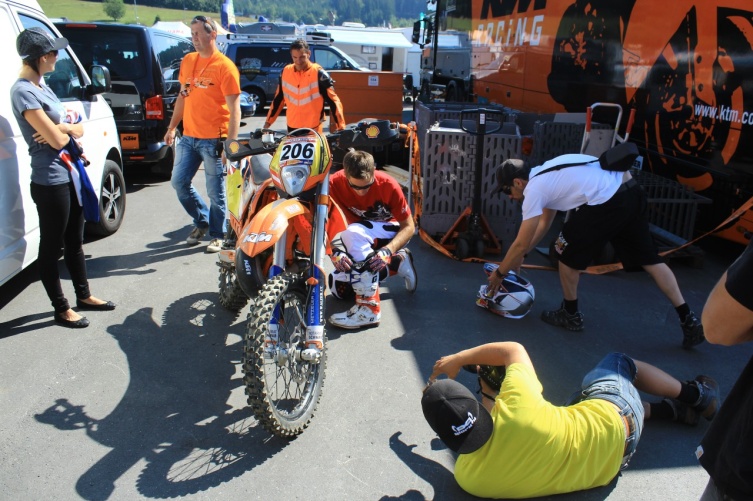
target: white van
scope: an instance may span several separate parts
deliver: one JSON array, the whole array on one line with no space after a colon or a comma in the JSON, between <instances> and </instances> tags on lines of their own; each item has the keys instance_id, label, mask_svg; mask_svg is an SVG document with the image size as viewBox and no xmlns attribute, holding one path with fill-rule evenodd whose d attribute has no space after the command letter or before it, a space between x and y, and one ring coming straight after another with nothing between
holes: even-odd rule
<instances>
[{"instance_id":1,"label":"white van","mask_svg":"<svg viewBox=\"0 0 753 501\"><path fill-rule=\"evenodd\" d=\"M12 111L10 96L10 90L22 66L22 62L16 51L16 38L22 30L33 27L40 27L59 37L59 32L45 15L36 0L0 0L0 45L3 49L3 69L0 76L0 286L37 259L39 240L39 227L36 209L30 194L30 161L28 149ZM81 117L85 132L81 142L90 164L87 171L94 186L100 185L100 224L87 226L87 231L102 235L112 234L120 227L125 209L126 196L119 139L111 109L100 94L110 89L109 71L97 66L90 68L94 78L86 73L70 47L59 52L55 71L44 76L46 82L55 92L70 113Z\"/></svg>"}]
</instances>

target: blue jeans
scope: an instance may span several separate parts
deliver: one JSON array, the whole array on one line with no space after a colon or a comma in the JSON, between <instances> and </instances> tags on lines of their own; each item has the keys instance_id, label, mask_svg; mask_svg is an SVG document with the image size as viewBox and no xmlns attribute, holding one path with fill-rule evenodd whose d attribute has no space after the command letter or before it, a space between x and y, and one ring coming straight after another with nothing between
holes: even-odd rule
<instances>
[{"instance_id":1,"label":"blue jeans","mask_svg":"<svg viewBox=\"0 0 753 501\"><path fill-rule=\"evenodd\" d=\"M623 459L622 468L626 467L628 462L635 451L642 432L645 411L638 390L632 385L637 373L637 369L633 360L629 357L620 353L611 353L599 362L584 378L581 384L583 399L599 399L606 400L616 405L620 410L620 414L633 424L631 432L626 438L626 447Z\"/></svg>"},{"instance_id":2,"label":"blue jeans","mask_svg":"<svg viewBox=\"0 0 753 501\"><path fill-rule=\"evenodd\" d=\"M179 200L188 214L192 217L195 226L204 229L208 227L210 238L224 238L226 229L226 204L225 175L221 160L216 154L217 139L199 139L187 136L183 136L177 143L171 183L177 194ZM192 184L192 180L203 161L206 178L206 188L210 201L209 207Z\"/></svg>"}]
</instances>

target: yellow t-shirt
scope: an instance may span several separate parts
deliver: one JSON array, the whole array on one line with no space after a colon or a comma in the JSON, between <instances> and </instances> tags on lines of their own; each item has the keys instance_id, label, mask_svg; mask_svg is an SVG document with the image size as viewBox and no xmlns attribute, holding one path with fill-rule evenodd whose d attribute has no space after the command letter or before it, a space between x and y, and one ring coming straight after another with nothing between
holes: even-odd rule
<instances>
[{"instance_id":1,"label":"yellow t-shirt","mask_svg":"<svg viewBox=\"0 0 753 501\"><path fill-rule=\"evenodd\" d=\"M201 139L212 139L227 136L230 113L224 96L240 94L239 73L235 64L219 51L215 51L210 58L201 58L197 52L190 53L185 56L181 64L179 79L183 85L190 84L188 96L184 98L183 126L183 134L190 137Z\"/></svg>"},{"instance_id":2,"label":"yellow t-shirt","mask_svg":"<svg viewBox=\"0 0 753 501\"><path fill-rule=\"evenodd\" d=\"M509 366L502 386L491 414L494 422L494 430L491 438L484 446L470 454L460 454L455 465L455 479L464 490L476 496L487 498L528 498L576 491L606 485L619 473L624 450L625 432L623 423L616 408L609 402L597 399L583 401L570 407L553 406L542 397L543 387L530 367L517 363Z\"/></svg>"}]
</instances>

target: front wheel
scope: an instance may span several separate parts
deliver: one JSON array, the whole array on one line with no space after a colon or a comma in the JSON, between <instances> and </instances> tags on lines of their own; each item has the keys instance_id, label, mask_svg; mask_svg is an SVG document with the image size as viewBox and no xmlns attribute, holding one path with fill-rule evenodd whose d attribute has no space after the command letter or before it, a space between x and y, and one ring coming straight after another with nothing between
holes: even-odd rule
<instances>
[{"instance_id":1,"label":"front wheel","mask_svg":"<svg viewBox=\"0 0 753 501\"><path fill-rule=\"evenodd\" d=\"M252 313L249 313L244 345L244 380L248 402L252 407L256 418L269 433L286 438L294 438L306 428L313 416L322 392L326 366L326 333L323 337L323 346L320 357L315 363L301 359L306 334L306 285L301 275L285 273L269 280L261 290ZM278 328L278 339L276 344L267 346L264 339L269 337L271 323Z\"/></svg>"}]
</instances>

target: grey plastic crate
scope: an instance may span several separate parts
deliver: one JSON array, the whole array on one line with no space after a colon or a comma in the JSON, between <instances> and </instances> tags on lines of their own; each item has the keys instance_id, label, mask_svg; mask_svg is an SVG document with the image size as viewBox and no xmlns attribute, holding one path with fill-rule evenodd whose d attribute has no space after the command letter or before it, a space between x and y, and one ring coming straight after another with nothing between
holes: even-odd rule
<instances>
[{"instance_id":1,"label":"grey plastic crate","mask_svg":"<svg viewBox=\"0 0 753 501\"><path fill-rule=\"evenodd\" d=\"M699 204L710 204L713 200L699 195L675 181L644 171L632 171L633 175L647 194L649 222L664 231L660 236L669 243L675 245L680 245L692 239L694 235L695 223Z\"/></svg>"},{"instance_id":2,"label":"grey plastic crate","mask_svg":"<svg viewBox=\"0 0 753 501\"><path fill-rule=\"evenodd\" d=\"M476 146L479 137L455 128L431 127L426 133L426 145L422 152L424 195L423 212L420 224L423 229L438 239L447 232L466 208L472 206L475 176ZM497 167L507 158L520 158L522 140L519 134L497 134L485 135L482 153L484 157L481 176L481 212L485 217L504 250L515 238L521 219L520 206L502 194L491 195L491 191L496 187L495 176Z\"/></svg>"}]
</instances>

